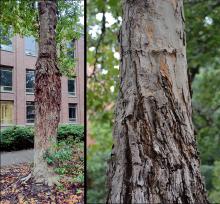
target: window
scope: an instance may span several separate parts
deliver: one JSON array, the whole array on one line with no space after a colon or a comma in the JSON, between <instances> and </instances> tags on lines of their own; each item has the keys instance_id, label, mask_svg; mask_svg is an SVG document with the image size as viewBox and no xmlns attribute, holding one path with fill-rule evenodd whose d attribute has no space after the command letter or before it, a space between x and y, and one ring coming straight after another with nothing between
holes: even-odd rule
<instances>
[{"instance_id":1,"label":"window","mask_svg":"<svg viewBox=\"0 0 220 204\"><path fill-rule=\"evenodd\" d=\"M5 125L12 124L13 122L13 101L0 101L0 115L1 125Z\"/></svg>"},{"instance_id":2,"label":"window","mask_svg":"<svg viewBox=\"0 0 220 204\"><path fill-rule=\"evenodd\" d=\"M27 55L36 56L36 45L37 47L36 43L35 38L31 37L25 37L25 52Z\"/></svg>"},{"instance_id":3,"label":"window","mask_svg":"<svg viewBox=\"0 0 220 204\"><path fill-rule=\"evenodd\" d=\"M74 53L75 49L75 40L71 40L73 41L67 43L67 54L70 58L74 58L75 56L75 51Z\"/></svg>"},{"instance_id":4,"label":"window","mask_svg":"<svg viewBox=\"0 0 220 204\"><path fill-rule=\"evenodd\" d=\"M12 52L13 50L12 42L8 37L4 36L3 36L1 40L1 42L0 46L1 50Z\"/></svg>"},{"instance_id":5,"label":"window","mask_svg":"<svg viewBox=\"0 0 220 204\"><path fill-rule=\"evenodd\" d=\"M75 79L68 79L68 94L71 95L75 96L76 94L76 84Z\"/></svg>"},{"instance_id":6,"label":"window","mask_svg":"<svg viewBox=\"0 0 220 204\"><path fill-rule=\"evenodd\" d=\"M9 35L4 35L3 36L2 31L0 28L0 41L1 39L0 49L3 50L12 52L13 50L12 42L10 38L9 39Z\"/></svg>"},{"instance_id":7,"label":"window","mask_svg":"<svg viewBox=\"0 0 220 204\"><path fill-rule=\"evenodd\" d=\"M26 70L26 92L30 93L34 93L35 78L35 71L33 70Z\"/></svg>"},{"instance_id":8,"label":"window","mask_svg":"<svg viewBox=\"0 0 220 204\"><path fill-rule=\"evenodd\" d=\"M8 68L0 67L0 91L3 92L8 92L12 91L12 68Z\"/></svg>"},{"instance_id":9,"label":"window","mask_svg":"<svg viewBox=\"0 0 220 204\"><path fill-rule=\"evenodd\" d=\"M77 117L76 119L77 111L76 113L77 105L75 104L70 103L69 106L69 121L72 122L76 122L76 121Z\"/></svg>"},{"instance_id":10,"label":"window","mask_svg":"<svg viewBox=\"0 0 220 204\"><path fill-rule=\"evenodd\" d=\"M35 115L35 106L34 102L26 102L26 122L29 123L34 123Z\"/></svg>"}]
</instances>

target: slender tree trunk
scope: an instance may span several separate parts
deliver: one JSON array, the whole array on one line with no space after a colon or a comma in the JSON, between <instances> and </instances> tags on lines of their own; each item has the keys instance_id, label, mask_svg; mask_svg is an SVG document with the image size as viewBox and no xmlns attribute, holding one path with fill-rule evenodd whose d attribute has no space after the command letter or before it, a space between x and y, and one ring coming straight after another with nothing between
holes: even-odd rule
<instances>
[{"instance_id":1,"label":"slender tree trunk","mask_svg":"<svg viewBox=\"0 0 220 204\"><path fill-rule=\"evenodd\" d=\"M35 96L36 108L35 131L35 146L34 169L34 176L36 181L51 184L53 183L54 177L52 170L48 166L46 162L43 157L48 149L52 147L55 142L56 144L57 134L57 130L60 117L61 89L61 81L60 77L61 75L57 66L57 58L56 49L55 32L57 20L56 13L57 15L57 9L56 0L40 0L38 5L39 7L40 36L39 47L39 52L37 61L36 66L36 73Z\"/></svg>"},{"instance_id":2,"label":"slender tree trunk","mask_svg":"<svg viewBox=\"0 0 220 204\"><path fill-rule=\"evenodd\" d=\"M190 96L187 72L186 50L184 26L183 0L123 0L123 20L120 38L121 50L121 59L120 74L121 78L120 87L120 91L116 107L116 114L115 125L113 134L114 140L114 144L108 171L108 192L107 203L166 203L180 203L184 204L189 203L199 203L203 204L208 202L201 176L199 168L199 161L194 134L192 119L191 96Z\"/></svg>"}]
</instances>

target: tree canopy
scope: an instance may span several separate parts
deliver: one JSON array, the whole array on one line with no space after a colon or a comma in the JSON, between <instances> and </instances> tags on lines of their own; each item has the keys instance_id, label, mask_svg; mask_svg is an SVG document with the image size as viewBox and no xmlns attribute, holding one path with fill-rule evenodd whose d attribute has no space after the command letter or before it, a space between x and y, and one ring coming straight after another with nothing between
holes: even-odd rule
<instances>
[{"instance_id":1,"label":"tree canopy","mask_svg":"<svg viewBox=\"0 0 220 204\"><path fill-rule=\"evenodd\" d=\"M71 76L75 74L72 71L76 61L77 60L65 54L68 52L68 48L66 45L66 43L79 38L83 33L83 26L80 21L80 17L83 17L82 1L78 0L58 0L58 18L56 30L56 39L58 50L59 63L59 67L61 71L64 75ZM33 36L38 42L39 36L39 29L38 6L38 0L30 0L26 1L20 0L6 0L0 2L1 13L0 14L0 20L1 36L13 37L14 35L18 34L22 36ZM1 43L4 43L3 38L1 37Z\"/></svg>"}]
</instances>

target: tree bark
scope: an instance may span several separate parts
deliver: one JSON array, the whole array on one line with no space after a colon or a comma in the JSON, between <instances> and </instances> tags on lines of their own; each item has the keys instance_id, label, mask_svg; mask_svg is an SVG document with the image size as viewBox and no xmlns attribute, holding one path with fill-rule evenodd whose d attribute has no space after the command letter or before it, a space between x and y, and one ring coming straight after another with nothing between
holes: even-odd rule
<instances>
[{"instance_id":1,"label":"tree bark","mask_svg":"<svg viewBox=\"0 0 220 204\"><path fill-rule=\"evenodd\" d=\"M57 131L60 118L61 90L61 75L59 70L57 66L57 57L56 42L55 38L56 34L55 32L57 20L57 7L56 0L40 0L38 6L39 12L40 32L39 49L38 58L36 64L36 72L35 95L36 110L35 127L35 145L34 168L34 176L37 182L43 182L52 185L55 180L52 169L49 167L44 159L44 157L48 149L53 149L54 142L56 144L57 135Z\"/></svg>"},{"instance_id":2,"label":"tree bark","mask_svg":"<svg viewBox=\"0 0 220 204\"><path fill-rule=\"evenodd\" d=\"M123 19L120 37L121 53L120 78L120 90L116 106L116 116L113 134L114 144L108 170L108 190L107 203L173 203L180 203L184 204L189 203L208 203L206 193L199 169L199 161L193 129L192 118L191 96L189 90L189 86L187 72L186 49L184 26L183 0L123 0Z\"/></svg>"}]
</instances>

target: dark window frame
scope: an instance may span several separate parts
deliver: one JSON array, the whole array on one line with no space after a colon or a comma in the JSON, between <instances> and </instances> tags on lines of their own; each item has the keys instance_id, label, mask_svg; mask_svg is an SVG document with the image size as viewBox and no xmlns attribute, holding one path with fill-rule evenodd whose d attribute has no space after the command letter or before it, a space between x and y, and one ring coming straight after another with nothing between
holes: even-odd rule
<instances>
[{"instance_id":1,"label":"dark window frame","mask_svg":"<svg viewBox=\"0 0 220 204\"><path fill-rule=\"evenodd\" d=\"M35 70L31 69L26 69L26 77L25 81L26 85L26 93L30 94L34 94L34 90L35 80ZM34 80L33 85L34 83L33 88L31 88L27 87L27 73L29 72L34 72Z\"/></svg>"},{"instance_id":2,"label":"dark window frame","mask_svg":"<svg viewBox=\"0 0 220 204\"><path fill-rule=\"evenodd\" d=\"M26 123L29 124L33 124L35 120L35 103L34 101L26 101ZM33 108L34 106L34 109L30 111L33 111L34 113L31 114L34 115L33 117L28 117L31 116L27 114L29 114L28 107L31 108L29 107Z\"/></svg>"},{"instance_id":3,"label":"dark window frame","mask_svg":"<svg viewBox=\"0 0 220 204\"><path fill-rule=\"evenodd\" d=\"M68 90L68 95L71 96L76 96L76 89L77 91L76 86L76 78L72 78L67 80L67 84L68 88L67 86ZM73 91L69 91L69 83L70 81L74 81L74 91L72 92Z\"/></svg>"},{"instance_id":4,"label":"dark window frame","mask_svg":"<svg viewBox=\"0 0 220 204\"><path fill-rule=\"evenodd\" d=\"M77 104L75 103L70 103L68 104L69 116L69 122L72 123L76 123L77 121ZM73 109L75 109L75 117L71 117L70 114L71 114L70 111L71 107Z\"/></svg>"},{"instance_id":5,"label":"dark window frame","mask_svg":"<svg viewBox=\"0 0 220 204\"><path fill-rule=\"evenodd\" d=\"M0 85L0 92L12 92L13 90L13 67L8 67L0 66L0 73L1 71L0 76L0 82L1 80ZM1 77L2 75L2 71L9 72L11 73L11 77L10 75L11 80L10 84L12 85L3 85L1 84L3 81Z\"/></svg>"}]
</instances>

